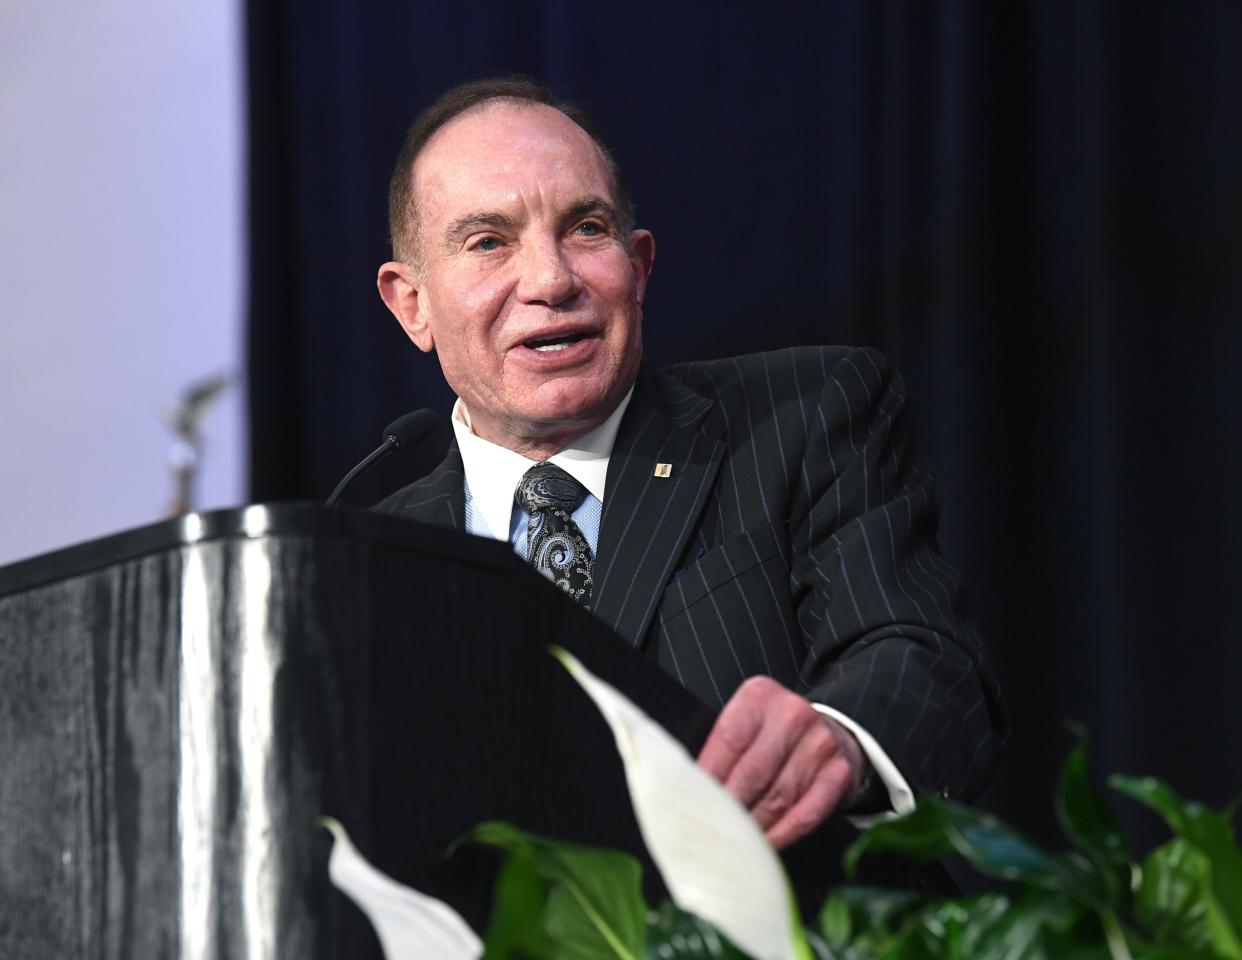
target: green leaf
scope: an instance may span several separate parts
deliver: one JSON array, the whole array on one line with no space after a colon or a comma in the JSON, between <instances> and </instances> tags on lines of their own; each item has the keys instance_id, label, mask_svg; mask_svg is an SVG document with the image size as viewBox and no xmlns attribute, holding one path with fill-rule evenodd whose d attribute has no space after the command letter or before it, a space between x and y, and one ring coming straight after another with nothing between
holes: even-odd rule
<instances>
[{"instance_id":1,"label":"green leaf","mask_svg":"<svg viewBox=\"0 0 1242 960\"><path fill-rule=\"evenodd\" d=\"M1039 894L1025 894L1012 899L1001 894L979 897L965 912L959 941L961 957L973 960L1006 960L1017 957L1035 960L1066 960L1071 957L1108 960L1110 954L1093 911L1064 897Z\"/></svg>"},{"instance_id":2,"label":"green leaf","mask_svg":"<svg viewBox=\"0 0 1242 960\"><path fill-rule=\"evenodd\" d=\"M553 885L547 901L544 922L549 947L545 956L552 960L614 960L618 957L642 956L641 952L635 953L634 944L623 944L618 936L609 936L601 925L599 910L583 904L580 891L570 884Z\"/></svg>"},{"instance_id":3,"label":"green leaf","mask_svg":"<svg viewBox=\"0 0 1242 960\"><path fill-rule=\"evenodd\" d=\"M1203 810L1200 804L1184 802L1169 786L1154 778L1148 777L1136 778L1119 775L1115 775L1109 778L1109 783L1114 789L1135 799L1152 809L1163 817L1175 834L1182 835L1190 831L1191 809Z\"/></svg>"},{"instance_id":4,"label":"green leaf","mask_svg":"<svg viewBox=\"0 0 1242 960\"><path fill-rule=\"evenodd\" d=\"M861 855L870 852L893 852L925 863L955 851L985 875L1021 882L1050 891L1066 893L1079 902L1101 910L1108 909L1104 895L1092 873L1073 858L1045 853L991 815L934 797L923 797L913 812L901 818L878 823L852 845L845 857L846 872L853 877Z\"/></svg>"},{"instance_id":5,"label":"green leaf","mask_svg":"<svg viewBox=\"0 0 1242 960\"><path fill-rule=\"evenodd\" d=\"M954 850L946 828L946 819L941 807L930 798L921 798L915 809L905 816L876 823L854 843L846 853L844 863L847 874L851 878L855 876L859 859L867 852L892 852L920 862L928 862L947 855Z\"/></svg>"},{"instance_id":6,"label":"green leaf","mask_svg":"<svg viewBox=\"0 0 1242 960\"><path fill-rule=\"evenodd\" d=\"M930 905L917 913L909 923L912 931L929 955L977 960L979 954L987 954L988 948L997 937L996 927L1012 914L1008 898L998 895L973 898L961 898ZM1012 956L1023 955L1015 951Z\"/></svg>"},{"instance_id":7,"label":"green leaf","mask_svg":"<svg viewBox=\"0 0 1242 960\"><path fill-rule=\"evenodd\" d=\"M820 913L820 929L823 935L828 942L835 945L843 945L849 942L852 934L853 927L848 906L842 897L834 895L827 899Z\"/></svg>"},{"instance_id":8,"label":"green leaf","mask_svg":"<svg viewBox=\"0 0 1242 960\"><path fill-rule=\"evenodd\" d=\"M1142 864L1142 878L1135 902L1135 917L1157 947L1183 948L1188 956L1242 957L1242 947L1214 893L1211 861L1197 846L1182 838L1177 838L1153 851Z\"/></svg>"},{"instance_id":9,"label":"green leaf","mask_svg":"<svg viewBox=\"0 0 1242 960\"><path fill-rule=\"evenodd\" d=\"M1242 853L1236 843L1231 811L1221 814L1214 813L1198 803L1184 801L1168 786L1152 778L1133 778L1114 776L1109 781L1114 788L1146 805L1161 815L1177 837L1194 846L1206 857L1210 873L1210 887L1213 898L1219 906L1222 923L1227 924L1233 943L1240 943L1242 930ZM1227 956L1242 956L1240 952Z\"/></svg>"},{"instance_id":10,"label":"green leaf","mask_svg":"<svg viewBox=\"0 0 1242 960\"><path fill-rule=\"evenodd\" d=\"M533 836L509 824L492 821L480 825L471 832L470 839L505 850L512 857L527 863L533 876L548 883L549 893L544 912L544 929L548 939L548 956L559 958L619 958L635 960L643 956L646 907L641 890L641 865L633 858L617 851L594 849Z\"/></svg>"},{"instance_id":11,"label":"green leaf","mask_svg":"<svg viewBox=\"0 0 1242 960\"><path fill-rule=\"evenodd\" d=\"M546 955L549 948L543 920L548 893L548 883L535 874L529 858L521 855L509 855L501 869L494 888L492 914L484 946L484 960L505 960L510 957L540 957Z\"/></svg>"},{"instance_id":12,"label":"green leaf","mask_svg":"<svg viewBox=\"0 0 1242 960\"><path fill-rule=\"evenodd\" d=\"M647 956L655 960L747 960L746 956L712 925L692 914L685 912L671 902L667 902L647 916L646 944Z\"/></svg>"},{"instance_id":13,"label":"green leaf","mask_svg":"<svg viewBox=\"0 0 1242 960\"><path fill-rule=\"evenodd\" d=\"M953 960L1109 960L1110 955L1092 910L1061 896L1040 891L1027 891L1014 898L1006 894L992 894L925 904L908 914L896 935L885 940L878 936L860 937L855 943L883 960L893 957Z\"/></svg>"},{"instance_id":14,"label":"green leaf","mask_svg":"<svg viewBox=\"0 0 1242 960\"><path fill-rule=\"evenodd\" d=\"M851 885L838 888L826 901L819 915L819 930L829 944L840 947L861 936L894 935L908 915L924 903L920 895L909 891L897 891L861 886Z\"/></svg>"},{"instance_id":15,"label":"green leaf","mask_svg":"<svg viewBox=\"0 0 1242 960\"><path fill-rule=\"evenodd\" d=\"M1101 888L1106 891L1109 902L1119 907L1124 905L1130 877L1130 856L1126 840L1114 813L1091 784L1088 775L1085 736L1080 730L1078 743L1063 766L1056 801L1057 816L1067 837L1083 851L1095 867Z\"/></svg>"},{"instance_id":16,"label":"green leaf","mask_svg":"<svg viewBox=\"0 0 1242 960\"><path fill-rule=\"evenodd\" d=\"M873 959L857 951L837 948L830 945L817 934L807 928L805 932L805 938L810 954L811 960L871 960Z\"/></svg>"}]
</instances>

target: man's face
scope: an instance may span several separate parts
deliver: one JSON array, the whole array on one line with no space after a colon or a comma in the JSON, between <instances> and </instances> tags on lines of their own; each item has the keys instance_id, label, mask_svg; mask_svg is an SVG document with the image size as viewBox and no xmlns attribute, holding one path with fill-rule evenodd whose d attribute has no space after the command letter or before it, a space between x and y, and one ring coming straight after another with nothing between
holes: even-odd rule
<instances>
[{"instance_id":1,"label":"man's face","mask_svg":"<svg viewBox=\"0 0 1242 960\"><path fill-rule=\"evenodd\" d=\"M591 138L560 112L541 104L490 104L452 120L432 137L414 165L413 178L424 266L417 274L405 264L387 264L380 270L380 292L413 341L423 350L436 349L446 380L465 402L475 433L521 452L548 455L605 419L635 379L641 355L641 301L655 249L649 233L636 230L630 239L619 233L607 166Z\"/></svg>"}]
</instances>

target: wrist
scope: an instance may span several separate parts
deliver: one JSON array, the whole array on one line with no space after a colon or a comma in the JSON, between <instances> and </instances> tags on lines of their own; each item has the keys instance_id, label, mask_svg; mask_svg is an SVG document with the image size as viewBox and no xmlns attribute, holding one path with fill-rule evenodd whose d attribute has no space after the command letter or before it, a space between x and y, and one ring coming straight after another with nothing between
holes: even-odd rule
<instances>
[{"instance_id":1,"label":"wrist","mask_svg":"<svg viewBox=\"0 0 1242 960\"><path fill-rule=\"evenodd\" d=\"M842 798L840 805L843 810L850 810L868 797L878 779L871 764L856 737L843 725L827 715L821 715L821 719L831 730L841 753L846 760L851 774L849 788Z\"/></svg>"}]
</instances>

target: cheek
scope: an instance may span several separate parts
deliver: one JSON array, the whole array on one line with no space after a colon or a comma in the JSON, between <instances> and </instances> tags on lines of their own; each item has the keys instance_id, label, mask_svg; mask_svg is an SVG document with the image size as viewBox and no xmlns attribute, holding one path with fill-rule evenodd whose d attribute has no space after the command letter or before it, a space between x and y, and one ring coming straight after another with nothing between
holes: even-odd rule
<instances>
[{"instance_id":1,"label":"cheek","mask_svg":"<svg viewBox=\"0 0 1242 960\"><path fill-rule=\"evenodd\" d=\"M606 256L593 260L582 267L581 275L601 299L605 301L614 309L631 311L637 308L637 292L629 258L621 251L615 251Z\"/></svg>"},{"instance_id":2,"label":"cheek","mask_svg":"<svg viewBox=\"0 0 1242 960\"><path fill-rule=\"evenodd\" d=\"M449 340L457 352L486 352L490 347L492 333L506 301L504 285L484 280L464 284L458 287L458 294L451 298L450 309L439 311L440 321L436 326L437 345L443 350Z\"/></svg>"},{"instance_id":3,"label":"cheek","mask_svg":"<svg viewBox=\"0 0 1242 960\"><path fill-rule=\"evenodd\" d=\"M499 321L503 319L505 305L508 301L509 284L501 279L488 278L473 284L467 288L461 299L460 317L463 337L468 338L475 345L488 344Z\"/></svg>"},{"instance_id":4,"label":"cheek","mask_svg":"<svg viewBox=\"0 0 1242 960\"><path fill-rule=\"evenodd\" d=\"M478 324L490 324L499 314L506 300L506 288L505 283L486 279L469 286L462 300L463 310L471 323Z\"/></svg>"}]
</instances>

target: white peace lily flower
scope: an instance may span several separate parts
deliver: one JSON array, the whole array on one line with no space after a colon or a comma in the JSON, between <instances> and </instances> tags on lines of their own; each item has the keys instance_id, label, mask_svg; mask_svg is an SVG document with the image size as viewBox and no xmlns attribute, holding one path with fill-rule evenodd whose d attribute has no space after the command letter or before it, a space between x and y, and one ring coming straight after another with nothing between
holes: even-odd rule
<instances>
[{"instance_id":1,"label":"white peace lily flower","mask_svg":"<svg viewBox=\"0 0 1242 960\"><path fill-rule=\"evenodd\" d=\"M572 654L555 647L552 652L592 698L612 729L625 769L630 796L645 843L677 905L716 926L741 949L758 960L812 960L791 890L777 855L751 814L692 758L678 741L623 695L590 672Z\"/></svg>"},{"instance_id":2,"label":"white peace lily flower","mask_svg":"<svg viewBox=\"0 0 1242 960\"><path fill-rule=\"evenodd\" d=\"M398 883L370 865L354 847L342 825L332 818L323 818L321 822L335 837L329 861L329 875L333 883L362 909L374 926L386 960L422 960L431 956L441 960L477 960L483 953L483 943L461 917L447 904Z\"/></svg>"}]
</instances>

